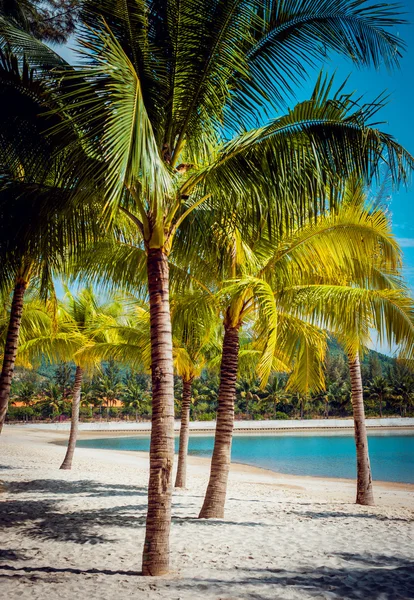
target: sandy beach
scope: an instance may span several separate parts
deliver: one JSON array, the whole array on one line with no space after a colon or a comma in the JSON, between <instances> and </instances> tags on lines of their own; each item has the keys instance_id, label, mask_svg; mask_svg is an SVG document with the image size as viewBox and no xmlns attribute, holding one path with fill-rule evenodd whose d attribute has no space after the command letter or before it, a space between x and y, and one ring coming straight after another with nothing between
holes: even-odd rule
<instances>
[{"instance_id":1,"label":"sandy beach","mask_svg":"<svg viewBox=\"0 0 414 600\"><path fill-rule=\"evenodd\" d=\"M55 442L66 438L67 433L6 426L0 440L0 598L17 599L122 598L184 600L289 600L310 598L387 600L414 598L414 486L398 484L375 484L376 507L361 507L353 504L355 488L354 481L290 476L240 465L232 465L226 513L224 520L197 520L208 478L209 460L189 457L188 490L174 493L171 541L171 575L161 578L142 578L139 573L145 525L148 456L143 453L77 448L72 472L58 470L66 449Z\"/></svg>"}]
</instances>

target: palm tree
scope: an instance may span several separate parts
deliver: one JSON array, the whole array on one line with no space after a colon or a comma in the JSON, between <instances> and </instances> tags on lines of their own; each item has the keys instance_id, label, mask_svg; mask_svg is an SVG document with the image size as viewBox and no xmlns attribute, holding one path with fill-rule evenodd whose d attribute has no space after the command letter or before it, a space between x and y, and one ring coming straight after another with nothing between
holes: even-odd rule
<instances>
[{"instance_id":1,"label":"palm tree","mask_svg":"<svg viewBox=\"0 0 414 600\"><path fill-rule=\"evenodd\" d=\"M331 214L309 223L294 232L282 235L274 246L261 248L256 243L256 253L262 259L250 261L258 275L246 275L248 250L236 250L234 254L241 257L245 276L224 288L220 293L228 302L224 306L224 336L215 442L211 466L210 479L200 517L209 518L223 518L229 468L234 412L235 386L237 374L239 330L244 320L259 308L260 312L259 340L266 340L258 367L258 372L263 382L267 380L272 369L279 371L290 371L293 360L294 367L287 386L305 397L311 390L323 389L324 383L322 364L326 343L325 337L321 332L306 326L301 313L301 293L295 291L327 281L338 271L351 277L361 277L362 265L381 248L387 257L393 257L396 245L390 234L387 222L381 210L372 214L356 206L345 206Z\"/></svg>"},{"instance_id":2,"label":"palm tree","mask_svg":"<svg viewBox=\"0 0 414 600\"><path fill-rule=\"evenodd\" d=\"M392 400L396 403L399 408L401 416L406 416L407 412L407 408L412 409L414 397L414 376L411 369L409 369L402 361L402 364L397 364L397 367L394 372L392 382L393 386Z\"/></svg>"},{"instance_id":3,"label":"palm tree","mask_svg":"<svg viewBox=\"0 0 414 600\"><path fill-rule=\"evenodd\" d=\"M108 420L109 420L110 410L120 398L124 391L124 386L120 379L119 371L115 364L114 360L110 358L102 373L95 379L95 391L97 398L102 401L102 406L106 406ZM100 339L100 344L104 344L107 340ZM104 330L103 329L103 334L108 333L110 329ZM115 329L111 327L112 334L115 334ZM104 327L109 323L105 320ZM95 350L97 347L95 344Z\"/></svg>"},{"instance_id":4,"label":"palm tree","mask_svg":"<svg viewBox=\"0 0 414 600\"><path fill-rule=\"evenodd\" d=\"M49 381L46 386L43 390L38 401L41 408L49 412L51 409L52 413L52 416L58 416L67 409L68 405L68 401L64 397L60 388L56 383Z\"/></svg>"},{"instance_id":5,"label":"palm tree","mask_svg":"<svg viewBox=\"0 0 414 600\"><path fill-rule=\"evenodd\" d=\"M268 394L261 402L267 409L276 414L279 404L286 402L287 396L285 389L285 382L280 376L274 375L268 383L266 387L266 391Z\"/></svg>"},{"instance_id":6,"label":"palm tree","mask_svg":"<svg viewBox=\"0 0 414 600\"><path fill-rule=\"evenodd\" d=\"M329 284L304 287L295 291L301 295L308 312L322 325L328 328L343 344L348 357L351 381L351 395L353 410L357 459L357 489L356 504L374 505L374 500L366 430L362 380L360 364L360 353L363 352L370 340L370 329L376 330L379 334L381 341L386 341L390 347L398 348L402 357L412 360L414 353L414 308L413 303L401 281L387 272L386 268L381 272L373 257L371 266L372 270L370 275L368 262L364 287L353 285L343 285L333 282Z\"/></svg>"},{"instance_id":7,"label":"palm tree","mask_svg":"<svg viewBox=\"0 0 414 600\"><path fill-rule=\"evenodd\" d=\"M378 406L379 410L380 418L382 418L382 410L383 404L390 395L392 391L388 381L385 377L381 376L376 376L368 385L365 391L366 391L368 397L373 398L378 400Z\"/></svg>"},{"instance_id":8,"label":"palm tree","mask_svg":"<svg viewBox=\"0 0 414 600\"><path fill-rule=\"evenodd\" d=\"M139 419L138 417L140 410L147 409L149 405L150 398L150 394L144 390L142 388L139 384L131 383L123 388L123 402L130 408L134 409L135 413L135 419L137 423Z\"/></svg>"},{"instance_id":9,"label":"palm tree","mask_svg":"<svg viewBox=\"0 0 414 600\"><path fill-rule=\"evenodd\" d=\"M331 0L319 0L315 3L217 0L211 6L188 0L178 6L171 0L155 3L144 0L85 0L80 7L85 24L78 39L89 65L66 75L64 83L72 88L59 99L83 138L82 151L96 159L95 166L89 165L79 175L79 188L91 178L104 180L108 210L120 209L134 224L145 254L151 317L152 423L147 523L143 557L143 575L158 575L168 572L174 437L173 355L169 309L169 258L177 232L193 212L207 203L233 211L235 198L246 205L246 213L258 223L269 210L277 222L293 220L296 208L302 214L323 208L325 186L355 171L368 178L375 172L379 158L389 152L396 179L403 174L405 162L412 159L388 136L367 126L374 106L356 109L348 95L329 97L329 91L319 86L311 100L265 125L240 134L257 121L258 115L275 112L321 54L320 48L338 50L359 64L392 65L399 61L402 45L398 37L388 31L388 27L403 22L394 6L374 6L338 0L333 11ZM0 29L6 42L27 52L33 43L9 26ZM229 315L225 347L237 347L235 326ZM42 62L38 44L30 60ZM83 164L72 153L77 165Z\"/></svg>"},{"instance_id":10,"label":"palm tree","mask_svg":"<svg viewBox=\"0 0 414 600\"><path fill-rule=\"evenodd\" d=\"M62 268L63 263L73 257L91 238L91 231L97 232L97 219L85 187L83 200L76 204L68 190L75 175L70 164L66 162L69 153L63 149L58 136L47 133L61 121L61 116L49 112L57 106L51 94L46 81L37 78L24 57L21 61L7 48L0 52L0 94L3 110L0 117L0 221L1 233L0 254L2 261L0 287L3 293L12 293L12 299L0 381L0 432L6 415L18 345L25 294L29 284L37 284L43 298L54 298L53 278ZM56 58L51 67L65 62ZM83 222L85 226L79 228L79 222Z\"/></svg>"},{"instance_id":11,"label":"palm tree","mask_svg":"<svg viewBox=\"0 0 414 600\"><path fill-rule=\"evenodd\" d=\"M186 488L186 482L190 411L192 395L192 385L195 378L199 377L206 362L206 355L217 325L217 312L214 305L211 301L211 296L207 298L205 292L193 292L180 297L173 297L171 311L172 324L174 367L177 374L182 378L183 388L181 406L181 420L178 461L175 488Z\"/></svg>"},{"instance_id":12,"label":"palm tree","mask_svg":"<svg viewBox=\"0 0 414 600\"><path fill-rule=\"evenodd\" d=\"M128 407L135 408L135 414L137 422L138 420L138 415L140 411L142 416L150 414L150 405L151 397L148 385L148 375L141 373L136 373L130 372L125 378L125 382L122 393L122 400Z\"/></svg>"},{"instance_id":13,"label":"palm tree","mask_svg":"<svg viewBox=\"0 0 414 600\"><path fill-rule=\"evenodd\" d=\"M56 332L53 331L53 322L48 333L40 337L35 337L22 346L20 352L36 358L44 356L51 361L74 361L76 366L75 377L72 394L72 409L71 426L66 454L60 469L71 470L78 433L79 415L82 382L85 369L96 367L96 362L85 362L81 351L85 348L98 342L109 341L111 332L104 335L101 324L106 322L107 317L111 318L115 315L119 315L122 308L118 302L112 303L105 303L99 302L91 288L85 288L75 295L66 287L64 300L60 303L58 311L58 327Z\"/></svg>"},{"instance_id":14,"label":"palm tree","mask_svg":"<svg viewBox=\"0 0 414 600\"><path fill-rule=\"evenodd\" d=\"M18 306L18 313L16 313L16 294L10 295L4 299L3 308L3 314L0 320L0 358L3 363L3 370L0 379L0 397L3 401L0 404L0 431L4 423L9 401L12 379L15 363L30 367L30 362L24 359L17 358L17 340L13 335L15 321L18 317L18 335L23 343L34 336L39 335L43 335L49 326L49 320L48 311L53 307L53 302L47 304L39 298L39 294L37 289L33 287L28 291L26 305ZM1 390L3 394L1 397Z\"/></svg>"}]
</instances>

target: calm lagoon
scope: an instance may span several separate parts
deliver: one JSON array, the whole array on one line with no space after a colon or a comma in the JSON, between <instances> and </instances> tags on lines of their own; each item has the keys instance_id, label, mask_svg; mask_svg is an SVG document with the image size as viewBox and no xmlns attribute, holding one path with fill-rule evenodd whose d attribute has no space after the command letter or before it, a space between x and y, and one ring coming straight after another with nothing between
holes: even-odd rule
<instances>
[{"instance_id":1,"label":"calm lagoon","mask_svg":"<svg viewBox=\"0 0 414 600\"><path fill-rule=\"evenodd\" d=\"M288 474L324 477L354 478L356 473L355 445L352 434L297 434L291 435L234 435L232 450L232 461ZM377 480L406 483L414 483L414 432L397 434L393 432L377 432L369 434L369 446L373 478ZM136 451L149 451L149 437L137 436L135 437L117 437L101 439L81 440L77 443L79 447ZM196 456L211 457L214 440L213 436L200 436L194 435L190 437L189 453ZM178 439L176 439L176 452L178 448Z\"/></svg>"}]
</instances>

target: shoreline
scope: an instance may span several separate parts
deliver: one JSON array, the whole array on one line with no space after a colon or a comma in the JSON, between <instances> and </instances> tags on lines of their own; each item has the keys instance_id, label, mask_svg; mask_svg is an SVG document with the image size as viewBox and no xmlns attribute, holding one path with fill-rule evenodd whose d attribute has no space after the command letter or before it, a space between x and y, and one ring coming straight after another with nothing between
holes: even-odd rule
<instances>
[{"instance_id":1,"label":"shoreline","mask_svg":"<svg viewBox=\"0 0 414 600\"><path fill-rule=\"evenodd\" d=\"M279 434L292 434L292 432L305 433L336 432L340 435L346 433L354 433L354 420L349 418L342 419L276 420L256 421L252 420L234 421L234 433L266 435ZM121 432L148 435L151 428L151 421L132 422L128 421L89 421L79 423L79 432ZM366 419L367 431L402 432L414 432L414 418L407 418L393 417L391 418L374 418ZM29 430L69 431L70 427L70 419L64 422L42 423L8 424L9 427L23 427ZM189 425L190 433L199 434L215 434L216 421L190 421ZM178 434L180 427L180 420L176 419L174 423L174 432Z\"/></svg>"},{"instance_id":2,"label":"shoreline","mask_svg":"<svg viewBox=\"0 0 414 600\"><path fill-rule=\"evenodd\" d=\"M322 477L306 475L297 475L273 470L240 462L232 461L230 467L233 472L272 476L286 480L290 480L295 487L302 488L306 482L322 484L328 482L332 484L336 482L356 486L356 479L350 478ZM414 483L398 482L392 482L379 480L375 480L373 486L390 490L398 490L412 493L414 499ZM149 460L149 451L143 451L123 450L107 448L87 448L77 447L75 451L82 450L90 450L116 453L122 455L135 456L139 455L141 459ZM188 466L202 466L208 470L210 469L211 459L206 457L200 457L188 454ZM103 432L85 432L79 432L78 439L97 439L101 438ZM67 436L63 437L49 440L48 443L62 447L67 445ZM111 433L110 438L127 437L123 432L106 432Z\"/></svg>"}]
</instances>

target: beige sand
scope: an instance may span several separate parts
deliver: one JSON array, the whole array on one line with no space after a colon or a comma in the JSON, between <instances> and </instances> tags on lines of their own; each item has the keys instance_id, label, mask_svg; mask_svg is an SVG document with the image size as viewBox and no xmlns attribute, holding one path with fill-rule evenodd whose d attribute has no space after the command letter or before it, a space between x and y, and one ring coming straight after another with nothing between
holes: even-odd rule
<instances>
[{"instance_id":1,"label":"beige sand","mask_svg":"<svg viewBox=\"0 0 414 600\"><path fill-rule=\"evenodd\" d=\"M62 434L6 426L0 441L0 599L121 599L125 598L179 600L289 600L306 598L387 600L414 598L413 486L382 484L375 487L378 505L375 509L353 505L354 482L293 477L237 465L231 471L225 520L197 520L208 476L208 460L190 458L189 490L174 493L171 551L172 575L163 578L151 579L140 577L139 571L145 524L147 469L147 455L139 453L84 449L77 449L74 468L70 472L58 470L65 449L53 443Z\"/></svg>"}]
</instances>

